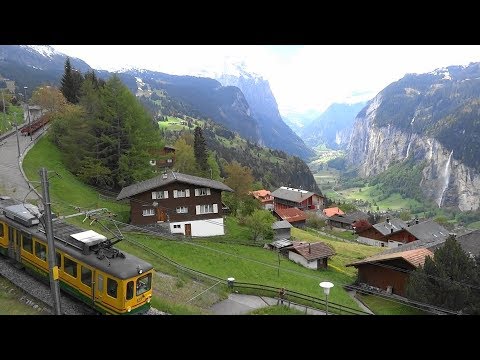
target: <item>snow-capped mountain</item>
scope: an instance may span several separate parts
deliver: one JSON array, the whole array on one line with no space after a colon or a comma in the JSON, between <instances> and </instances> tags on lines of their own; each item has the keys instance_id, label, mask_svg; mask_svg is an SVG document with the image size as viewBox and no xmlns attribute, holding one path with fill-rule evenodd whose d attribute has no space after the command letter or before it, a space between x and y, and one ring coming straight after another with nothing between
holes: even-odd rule
<instances>
[{"instance_id":1,"label":"snow-capped mountain","mask_svg":"<svg viewBox=\"0 0 480 360\"><path fill-rule=\"evenodd\" d=\"M290 154L306 159L313 155L313 151L307 147L301 138L296 134L292 130L283 120L279 112L277 103L269 84L262 76L249 71L244 62L238 63L225 63L224 68L224 73L214 76L223 86L236 86L242 91L251 109L252 115L259 123L261 142L268 147L282 150Z\"/></svg>"}]
</instances>

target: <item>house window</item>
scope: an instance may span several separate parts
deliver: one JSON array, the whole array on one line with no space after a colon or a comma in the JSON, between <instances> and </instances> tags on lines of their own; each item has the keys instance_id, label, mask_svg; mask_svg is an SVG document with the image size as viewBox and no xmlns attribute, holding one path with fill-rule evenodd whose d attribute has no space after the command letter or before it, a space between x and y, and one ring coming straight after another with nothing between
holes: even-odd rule
<instances>
[{"instance_id":1,"label":"house window","mask_svg":"<svg viewBox=\"0 0 480 360\"><path fill-rule=\"evenodd\" d=\"M216 204L207 204L205 205L197 205L196 208L196 214L203 214L214 213L218 213L218 205Z\"/></svg>"},{"instance_id":2,"label":"house window","mask_svg":"<svg viewBox=\"0 0 480 360\"><path fill-rule=\"evenodd\" d=\"M190 197L190 194L189 189L185 189L183 190L173 190L174 198L186 197Z\"/></svg>"},{"instance_id":3,"label":"house window","mask_svg":"<svg viewBox=\"0 0 480 360\"><path fill-rule=\"evenodd\" d=\"M152 199L167 199L168 197L168 191L156 191L152 192Z\"/></svg>"},{"instance_id":4,"label":"house window","mask_svg":"<svg viewBox=\"0 0 480 360\"><path fill-rule=\"evenodd\" d=\"M176 229L180 229L181 227L181 225L173 225L173 228Z\"/></svg>"},{"instance_id":5,"label":"house window","mask_svg":"<svg viewBox=\"0 0 480 360\"><path fill-rule=\"evenodd\" d=\"M154 216L155 214L155 210L152 208L148 208L150 209L143 209L142 214L144 216Z\"/></svg>"},{"instance_id":6,"label":"house window","mask_svg":"<svg viewBox=\"0 0 480 360\"><path fill-rule=\"evenodd\" d=\"M177 207L176 210L177 213L188 213L188 207L184 206L179 206L181 207Z\"/></svg>"},{"instance_id":7,"label":"house window","mask_svg":"<svg viewBox=\"0 0 480 360\"><path fill-rule=\"evenodd\" d=\"M198 188L196 189L195 190L195 196L206 196L211 194L210 189L211 188Z\"/></svg>"}]
</instances>

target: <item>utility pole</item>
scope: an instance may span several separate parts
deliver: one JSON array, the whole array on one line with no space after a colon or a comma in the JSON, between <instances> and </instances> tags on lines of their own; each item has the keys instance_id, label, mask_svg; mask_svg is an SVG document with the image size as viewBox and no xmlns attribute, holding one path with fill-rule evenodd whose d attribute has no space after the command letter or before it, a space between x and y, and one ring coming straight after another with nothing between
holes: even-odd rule
<instances>
[{"instance_id":1,"label":"utility pole","mask_svg":"<svg viewBox=\"0 0 480 360\"><path fill-rule=\"evenodd\" d=\"M16 116L14 116L14 122L16 130L17 150L18 148L18 157L19 159L21 155L19 142L18 125L16 120Z\"/></svg>"},{"instance_id":2,"label":"utility pole","mask_svg":"<svg viewBox=\"0 0 480 360\"><path fill-rule=\"evenodd\" d=\"M55 315L61 315L60 298L60 293L58 281L59 276L58 273L58 267L56 264L55 248L54 243L53 229L50 205L49 190L48 176L46 168L41 168L39 172L41 178L43 193L44 215L45 227L48 246L48 257L49 273L51 293L53 298L55 311Z\"/></svg>"}]
</instances>

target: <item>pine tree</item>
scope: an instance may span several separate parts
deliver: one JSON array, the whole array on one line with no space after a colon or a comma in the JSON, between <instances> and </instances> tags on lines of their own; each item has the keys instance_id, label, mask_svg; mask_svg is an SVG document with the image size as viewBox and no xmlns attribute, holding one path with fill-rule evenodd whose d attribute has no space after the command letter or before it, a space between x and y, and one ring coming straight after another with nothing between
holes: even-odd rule
<instances>
[{"instance_id":1,"label":"pine tree","mask_svg":"<svg viewBox=\"0 0 480 360\"><path fill-rule=\"evenodd\" d=\"M70 59L67 56L64 69L65 69L64 74L61 80L61 90L67 101L73 104L77 104L79 100L80 92L81 87L83 82L83 77L81 73L71 67Z\"/></svg>"},{"instance_id":2,"label":"pine tree","mask_svg":"<svg viewBox=\"0 0 480 360\"><path fill-rule=\"evenodd\" d=\"M206 171L208 169L207 158L207 154L205 142L201 128L197 126L194 131L194 152L195 158L197 165L202 171Z\"/></svg>"}]
</instances>

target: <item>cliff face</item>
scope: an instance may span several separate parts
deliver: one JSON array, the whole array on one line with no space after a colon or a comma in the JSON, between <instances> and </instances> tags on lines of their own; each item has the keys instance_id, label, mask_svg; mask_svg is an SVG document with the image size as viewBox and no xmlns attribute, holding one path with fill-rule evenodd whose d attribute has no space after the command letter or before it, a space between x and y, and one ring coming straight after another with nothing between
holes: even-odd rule
<instances>
[{"instance_id":1,"label":"cliff face","mask_svg":"<svg viewBox=\"0 0 480 360\"><path fill-rule=\"evenodd\" d=\"M239 88L244 95L247 102L251 110L251 116L258 121L259 132L258 133L259 143L268 147L275 149L282 150L291 155L297 156L303 159L307 159L315 153L306 146L302 139L284 122L279 112L276 100L272 92L268 81L257 75L253 75L241 69L237 75L223 74L216 79L225 86L235 86Z\"/></svg>"},{"instance_id":2,"label":"cliff face","mask_svg":"<svg viewBox=\"0 0 480 360\"><path fill-rule=\"evenodd\" d=\"M422 179L419 185L424 195L429 199L435 202L439 207L456 206L462 211L475 210L480 207L480 173L475 169L466 165L460 160L455 158L455 151L448 149L436 139L430 136L401 130L390 124L386 126L379 126L375 124L375 120L378 108L382 105L383 98L381 92L360 112L356 119L348 147L347 156L348 165L358 168L360 176L366 177L378 174L386 170L391 164L404 161L411 156L417 163L424 162L425 166L422 172Z\"/></svg>"}]
</instances>

